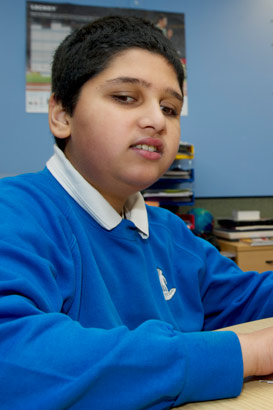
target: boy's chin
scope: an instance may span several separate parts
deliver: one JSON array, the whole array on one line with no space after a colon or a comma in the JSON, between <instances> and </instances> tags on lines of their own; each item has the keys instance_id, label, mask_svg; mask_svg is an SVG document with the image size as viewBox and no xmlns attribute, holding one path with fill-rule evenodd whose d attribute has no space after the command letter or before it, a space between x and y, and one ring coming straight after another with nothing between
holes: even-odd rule
<instances>
[{"instance_id":1,"label":"boy's chin","mask_svg":"<svg viewBox=\"0 0 273 410\"><path fill-rule=\"evenodd\" d=\"M154 180L153 178L152 180L140 183L139 182L134 185L135 189L135 191L143 191L147 189L155 183L160 177L158 177L158 178Z\"/></svg>"},{"instance_id":2,"label":"boy's chin","mask_svg":"<svg viewBox=\"0 0 273 410\"><path fill-rule=\"evenodd\" d=\"M127 186L128 186L136 192L138 191L142 191L148 188L161 178L164 172L153 172L149 171L145 172L140 172L139 170L130 174L128 173L126 177Z\"/></svg>"}]
</instances>

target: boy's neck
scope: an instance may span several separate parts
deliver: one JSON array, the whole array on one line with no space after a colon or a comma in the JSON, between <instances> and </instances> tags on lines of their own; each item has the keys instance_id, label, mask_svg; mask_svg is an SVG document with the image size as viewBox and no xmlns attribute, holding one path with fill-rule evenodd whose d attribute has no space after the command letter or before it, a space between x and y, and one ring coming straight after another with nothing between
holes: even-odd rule
<instances>
[{"instance_id":1,"label":"boy's neck","mask_svg":"<svg viewBox=\"0 0 273 410\"><path fill-rule=\"evenodd\" d=\"M122 217L125 215L125 203L127 199L126 197L125 199L123 198L113 197L104 193L100 192L107 202L115 209L118 214Z\"/></svg>"}]
</instances>

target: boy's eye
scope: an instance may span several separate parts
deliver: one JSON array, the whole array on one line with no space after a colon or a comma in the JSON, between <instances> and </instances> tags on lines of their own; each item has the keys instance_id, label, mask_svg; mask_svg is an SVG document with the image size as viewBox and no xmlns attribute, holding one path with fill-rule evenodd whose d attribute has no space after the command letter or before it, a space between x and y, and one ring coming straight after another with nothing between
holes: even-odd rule
<instances>
[{"instance_id":1,"label":"boy's eye","mask_svg":"<svg viewBox=\"0 0 273 410\"><path fill-rule=\"evenodd\" d=\"M168 106L161 106L161 110L168 116L176 116L178 115L176 109L173 108Z\"/></svg>"},{"instance_id":2,"label":"boy's eye","mask_svg":"<svg viewBox=\"0 0 273 410\"><path fill-rule=\"evenodd\" d=\"M134 103L136 100L136 99L130 96L126 95L114 95L112 96L116 101L126 104Z\"/></svg>"}]
</instances>

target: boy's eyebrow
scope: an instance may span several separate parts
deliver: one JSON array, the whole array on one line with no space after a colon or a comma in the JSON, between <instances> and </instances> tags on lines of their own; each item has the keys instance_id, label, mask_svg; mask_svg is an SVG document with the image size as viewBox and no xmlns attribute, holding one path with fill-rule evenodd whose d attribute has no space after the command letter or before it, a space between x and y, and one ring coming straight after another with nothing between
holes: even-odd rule
<instances>
[{"instance_id":1,"label":"boy's eyebrow","mask_svg":"<svg viewBox=\"0 0 273 410\"><path fill-rule=\"evenodd\" d=\"M140 84L140 85L145 87L148 88L151 86L151 83L150 83L145 80L133 77L129 77L125 76L123 77L119 77L105 81L108 83L123 83ZM183 96L173 89L171 88L166 88L166 90L165 91L181 102L183 102Z\"/></svg>"}]
</instances>

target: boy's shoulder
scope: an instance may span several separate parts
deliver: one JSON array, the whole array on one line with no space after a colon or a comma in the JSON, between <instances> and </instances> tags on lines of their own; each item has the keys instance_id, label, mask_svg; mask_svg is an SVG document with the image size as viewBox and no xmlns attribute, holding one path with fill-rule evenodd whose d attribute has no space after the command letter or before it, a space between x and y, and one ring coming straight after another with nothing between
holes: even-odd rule
<instances>
[{"instance_id":1,"label":"boy's shoulder","mask_svg":"<svg viewBox=\"0 0 273 410\"><path fill-rule=\"evenodd\" d=\"M11 189L19 189L23 187L24 186L30 185L30 187L33 183L47 179L49 177L47 169L38 172L28 173L24 173L14 176L10 176L4 177L0 179L0 189L2 190Z\"/></svg>"},{"instance_id":2,"label":"boy's shoulder","mask_svg":"<svg viewBox=\"0 0 273 410\"><path fill-rule=\"evenodd\" d=\"M149 221L149 225L161 225L166 228L169 229L176 229L174 228L182 229L186 228L187 229L186 225L180 216L179 216L167 209L155 206L151 206L147 205L147 210Z\"/></svg>"},{"instance_id":3,"label":"boy's shoulder","mask_svg":"<svg viewBox=\"0 0 273 410\"><path fill-rule=\"evenodd\" d=\"M31 193L40 191L43 192L48 191L57 190L59 185L47 168L45 168L42 170L37 172L21 174L15 176L11 176L0 179L0 186L1 196L6 194L6 191L9 195L16 194L21 194L26 196Z\"/></svg>"},{"instance_id":4,"label":"boy's shoulder","mask_svg":"<svg viewBox=\"0 0 273 410\"><path fill-rule=\"evenodd\" d=\"M0 179L0 189L1 203L2 207L9 207L14 210L21 208L22 213L24 208L28 210L41 207L43 208L52 206L53 201L57 205L59 201L59 207L63 206L64 201L63 188L58 183L48 170L46 167L44 170L34 173L21 174L16 176L7 177Z\"/></svg>"},{"instance_id":5,"label":"boy's shoulder","mask_svg":"<svg viewBox=\"0 0 273 410\"><path fill-rule=\"evenodd\" d=\"M183 219L178 215L170 211L170 210L159 207L152 206L146 205L149 223L150 233L157 235L164 235L163 231L175 242L178 240L180 244L199 247L201 243L205 242L201 238L197 238L189 228Z\"/></svg>"},{"instance_id":6,"label":"boy's shoulder","mask_svg":"<svg viewBox=\"0 0 273 410\"><path fill-rule=\"evenodd\" d=\"M181 219L180 217L173 212L165 208L163 208L159 206L154 206L146 204L147 211L152 217L157 218L167 218Z\"/></svg>"}]
</instances>

